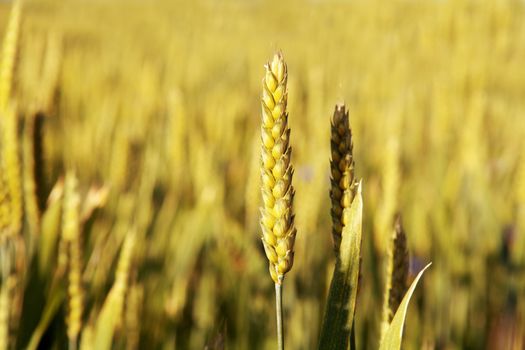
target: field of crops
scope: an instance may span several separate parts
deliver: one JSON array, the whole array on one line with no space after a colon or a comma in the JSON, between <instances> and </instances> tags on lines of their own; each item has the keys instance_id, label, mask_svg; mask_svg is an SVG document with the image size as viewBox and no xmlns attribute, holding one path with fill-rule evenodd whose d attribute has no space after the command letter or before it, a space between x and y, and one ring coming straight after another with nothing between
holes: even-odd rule
<instances>
[{"instance_id":1,"label":"field of crops","mask_svg":"<svg viewBox=\"0 0 525 350\"><path fill-rule=\"evenodd\" d=\"M334 264L330 210L330 124L335 104L344 101L350 113L356 176L362 180L363 210L361 261L355 320L357 349L377 349L380 338L387 251L397 212L401 214L410 254L410 282L427 263L432 262L413 295L405 325L403 349L525 349L525 2L516 0L266 1L27 0L22 4L18 23L10 14L13 2L0 1L0 38L3 48L0 64L0 348L85 349L275 349L275 292L261 238L261 97L265 66L279 50L287 61L290 140L294 173L295 257L283 287L285 341L287 349L316 349Z\"/></svg>"}]
</instances>

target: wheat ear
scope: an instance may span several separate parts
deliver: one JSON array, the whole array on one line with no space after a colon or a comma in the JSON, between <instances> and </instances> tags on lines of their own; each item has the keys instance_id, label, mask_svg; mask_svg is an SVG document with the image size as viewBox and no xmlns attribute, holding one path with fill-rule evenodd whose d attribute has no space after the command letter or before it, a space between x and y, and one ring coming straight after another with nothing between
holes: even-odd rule
<instances>
[{"instance_id":1,"label":"wheat ear","mask_svg":"<svg viewBox=\"0 0 525 350\"><path fill-rule=\"evenodd\" d=\"M18 158L17 125L16 113L13 107L9 102L11 97L12 83L18 45L21 6L20 1L15 1L10 14L5 37L3 42L0 60L0 173L0 244L7 238L19 232L21 226L22 208L22 201L20 181L20 170Z\"/></svg>"},{"instance_id":2,"label":"wheat ear","mask_svg":"<svg viewBox=\"0 0 525 350\"><path fill-rule=\"evenodd\" d=\"M0 158L1 162L0 167L1 170L2 184L6 188L1 190L2 206L2 225L7 224L6 231L8 237L16 235L20 232L22 223L23 207L21 176L21 171L19 155L18 128L17 130L18 119L15 111L13 107L8 107L0 111L0 143L1 149ZM6 209L10 213L5 213Z\"/></svg>"},{"instance_id":3,"label":"wheat ear","mask_svg":"<svg viewBox=\"0 0 525 350\"><path fill-rule=\"evenodd\" d=\"M344 104L338 104L335 108L331 124L331 159L330 163L331 169L331 184L330 195L331 201L332 233L334 252L338 255L341 241L343 227L348 224L347 217L343 214L346 208L350 207L356 192L356 186L354 166L352 136L351 130L349 124L349 114Z\"/></svg>"},{"instance_id":4,"label":"wheat ear","mask_svg":"<svg viewBox=\"0 0 525 350\"><path fill-rule=\"evenodd\" d=\"M262 139L261 171L263 207L261 209L261 217L260 224L262 232L262 241L269 263L269 268L271 277L275 283L276 293L276 305L279 349L283 349L284 345L282 325L282 286L284 275L293 267L294 245L296 234L294 223L293 205L294 191L292 184L293 170L291 163L290 130L288 126L287 101L287 67L281 53L275 54L272 61L265 65L265 76L262 82L263 88L261 100L262 114L261 141Z\"/></svg>"},{"instance_id":5,"label":"wheat ear","mask_svg":"<svg viewBox=\"0 0 525 350\"><path fill-rule=\"evenodd\" d=\"M290 132L288 125L288 115L286 110L287 100L287 69L281 53L275 55L271 63L265 65L266 73L263 82L262 107L262 155L261 159L262 175L262 188L263 206L261 210L261 218L262 240L270 265L270 274L276 284L281 284L285 274L292 268L294 252L293 250L296 233L294 222L293 206L294 190L292 184L293 168L290 162L291 154L291 148L289 144Z\"/></svg>"},{"instance_id":6,"label":"wheat ear","mask_svg":"<svg viewBox=\"0 0 525 350\"><path fill-rule=\"evenodd\" d=\"M401 216L398 214L395 219L393 234L389 244L388 255L385 293L384 298L382 330L383 335L393 318L408 288L407 281L409 266L409 257L406 236L402 224Z\"/></svg>"},{"instance_id":7,"label":"wheat ear","mask_svg":"<svg viewBox=\"0 0 525 350\"><path fill-rule=\"evenodd\" d=\"M20 23L21 3L20 1L15 1L12 7L3 44L0 62L0 110L4 110L8 104L11 94L13 75L18 45Z\"/></svg>"},{"instance_id":8,"label":"wheat ear","mask_svg":"<svg viewBox=\"0 0 525 350\"><path fill-rule=\"evenodd\" d=\"M76 349L79 334L82 327L83 302L82 271L82 259L79 218L80 197L77 190L77 180L76 175L72 172L68 172L65 177L63 211L62 236L62 241L66 247L68 267L68 297L69 302L67 322L67 333L69 341L69 349Z\"/></svg>"}]
</instances>

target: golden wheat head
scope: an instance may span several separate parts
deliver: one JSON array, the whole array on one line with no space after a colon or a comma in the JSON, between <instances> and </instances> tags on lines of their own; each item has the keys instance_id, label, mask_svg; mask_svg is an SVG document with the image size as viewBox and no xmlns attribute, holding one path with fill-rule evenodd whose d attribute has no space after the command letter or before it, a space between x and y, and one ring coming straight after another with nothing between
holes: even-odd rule
<instances>
[{"instance_id":1,"label":"golden wheat head","mask_svg":"<svg viewBox=\"0 0 525 350\"><path fill-rule=\"evenodd\" d=\"M291 154L291 148L289 144L290 130L288 126L287 101L287 67L280 52L273 57L273 61L265 66L266 73L263 79L263 89L261 101L262 109L262 123L261 132L262 138L261 173L263 206L261 210L261 218L262 240L269 263L270 274L276 284L281 284L285 273L289 271L293 265L294 245L296 234L294 223L293 205L294 191L292 184L293 168L290 162Z\"/></svg>"}]
</instances>

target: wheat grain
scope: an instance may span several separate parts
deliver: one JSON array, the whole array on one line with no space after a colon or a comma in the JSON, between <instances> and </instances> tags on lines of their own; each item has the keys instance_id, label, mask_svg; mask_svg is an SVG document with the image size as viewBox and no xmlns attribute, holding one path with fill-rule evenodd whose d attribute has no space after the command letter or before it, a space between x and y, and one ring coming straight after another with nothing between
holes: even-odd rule
<instances>
[{"instance_id":1,"label":"wheat grain","mask_svg":"<svg viewBox=\"0 0 525 350\"><path fill-rule=\"evenodd\" d=\"M330 163L331 169L331 184L330 195L331 201L332 233L334 252L338 254L342 236L343 226L347 224L344 214L345 208L349 208L355 195L356 187L353 153L352 134L349 122L349 114L344 104L336 105L331 124L331 159Z\"/></svg>"},{"instance_id":2,"label":"wheat grain","mask_svg":"<svg viewBox=\"0 0 525 350\"><path fill-rule=\"evenodd\" d=\"M270 275L276 284L281 284L285 273L289 271L293 265L295 233L293 207L294 190L292 184L293 168L290 162L291 154L291 148L289 144L290 130L288 126L287 101L287 67L283 59L282 54L278 53L273 58L272 62L265 65L266 74L263 80L263 91L261 100L262 110L262 125L261 129L262 141L261 173L263 206L261 210L261 218L262 240L266 254L270 264Z\"/></svg>"}]
</instances>

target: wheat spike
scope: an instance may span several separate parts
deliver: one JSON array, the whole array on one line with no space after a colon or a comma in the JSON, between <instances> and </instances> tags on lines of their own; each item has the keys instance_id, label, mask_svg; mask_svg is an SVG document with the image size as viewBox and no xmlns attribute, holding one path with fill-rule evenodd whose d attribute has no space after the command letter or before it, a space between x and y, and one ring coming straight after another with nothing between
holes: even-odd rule
<instances>
[{"instance_id":1,"label":"wheat spike","mask_svg":"<svg viewBox=\"0 0 525 350\"><path fill-rule=\"evenodd\" d=\"M63 210L62 239L66 246L68 267L68 290L69 304L67 322L67 332L70 344L70 348L76 348L79 333L82 328L83 302L82 271L82 258L79 222L79 217L80 197L77 190L77 180L76 175L72 172L68 172L65 177Z\"/></svg>"},{"instance_id":2,"label":"wheat spike","mask_svg":"<svg viewBox=\"0 0 525 350\"><path fill-rule=\"evenodd\" d=\"M135 230L131 230L126 236L125 240L121 249L115 275L115 280L100 312L95 325L94 342L96 349L111 349L112 341L116 328L122 324L123 311L125 299L129 284L129 274L133 263L134 249L137 239L137 235Z\"/></svg>"},{"instance_id":3,"label":"wheat spike","mask_svg":"<svg viewBox=\"0 0 525 350\"><path fill-rule=\"evenodd\" d=\"M332 234L334 251L338 254L342 236L343 226L347 224L345 216L343 214L345 209L350 207L356 192L356 185L354 167L352 135L349 123L349 114L344 104L338 104L335 108L331 125L331 185L330 196L331 200Z\"/></svg>"},{"instance_id":4,"label":"wheat spike","mask_svg":"<svg viewBox=\"0 0 525 350\"><path fill-rule=\"evenodd\" d=\"M10 205L8 189L3 175L3 168L0 163L0 246L4 245L7 237L8 237L8 232L10 225Z\"/></svg>"},{"instance_id":5,"label":"wheat spike","mask_svg":"<svg viewBox=\"0 0 525 350\"><path fill-rule=\"evenodd\" d=\"M261 101L262 109L262 125L261 129L262 139L261 174L263 204L260 223L262 231L262 240L269 263L270 274L275 283L280 285L286 272L290 270L293 264L294 250L294 243L296 235L296 229L294 225L293 203L294 191L292 184L293 168L290 162L291 154L291 148L289 144L290 130L288 126L287 101L287 67L280 52L273 57L272 62L265 65L266 72L263 81L263 89Z\"/></svg>"},{"instance_id":6,"label":"wheat spike","mask_svg":"<svg viewBox=\"0 0 525 350\"><path fill-rule=\"evenodd\" d=\"M389 245L387 266L386 283L383 311L383 324L382 331L384 332L392 320L394 315L400 304L407 290L407 281L409 266L409 257L406 236L402 224L401 215L396 215L393 234Z\"/></svg>"},{"instance_id":7,"label":"wheat spike","mask_svg":"<svg viewBox=\"0 0 525 350\"><path fill-rule=\"evenodd\" d=\"M18 44L20 22L21 2L16 0L12 7L3 44L0 62L0 111L5 109L8 104L11 94L13 74L15 63Z\"/></svg>"},{"instance_id":8,"label":"wheat spike","mask_svg":"<svg viewBox=\"0 0 525 350\"><path fill-rule=\"evenodd\" d=\"M21 2L16 0L12 7L2 49L0 60L0 171L0 243L5 239L20 232L22 221L22 189L20 179L20 166L18 150L18 123L16 110L10 102L14 70L18 45L20 22Z\"/></svg>"},{"instance_id":9,"label":"wheat spike","mask_svg":"<svg viewBox=\"0 0 525 350\"><path fill-rule=\"evenodd\" d=\"M1 172L2 189L0 191L1 208L0 211L0 225L2 225L3 231L7 232L7 236L15 235L20 232L22 221L22 210L23 212L22 196L21 173L19 155L17 120L16 111L10 107L0 110L0 145L1 149L0 158L1 162L0 166Z\"/></svg>"}]
</instances>

